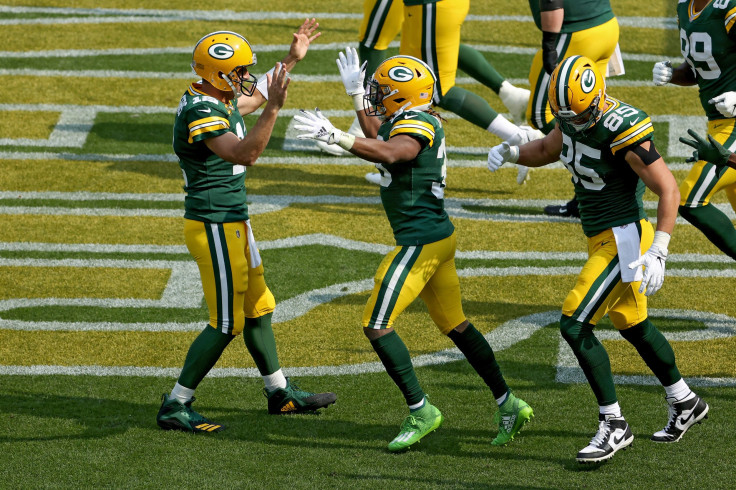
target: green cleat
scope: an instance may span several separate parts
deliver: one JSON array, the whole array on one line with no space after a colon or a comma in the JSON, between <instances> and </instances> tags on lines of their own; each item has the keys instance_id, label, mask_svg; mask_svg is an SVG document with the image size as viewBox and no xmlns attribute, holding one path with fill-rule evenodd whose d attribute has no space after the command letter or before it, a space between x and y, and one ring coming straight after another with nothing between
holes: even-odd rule
<instances>
[{"instance_id":1,"label":"green cleat","mask_svg":"<svg viewBox=\"0 0 736 490\"><path fill-rule=\"evenodd\" d=\"M392 452L398 452L406 450L419 441L425 436L437 429L443 423L443 417L440 411L426 400L424 406L420 409L408 415L402 424L399 433L388 445L388 450Z\"/></svg>"},{"instance_id":2,"label":"green cleat","mask_svg":"<svg viewBox=\"0 0 736 490\"><path fill-rule=\"evenodd\" d=\"M498 411L494 415L494 423L498 424L499 428L499 432L496 438L492 441L492 445L503 446L513 440L516 435L528 421L532 419L534 415L531 407L527 403L513 395L510 391L507 400L500 406Z\"/></svg>"},{"instance_id":3,"label":"green cleat","mask_svg":"<svg viewBox=\"0 0 736 490\"><path fill-rule=\"evenodd\" d=\"M214 423L192 409L191 404L196 400L193 396L191 400L183 404L175 398L169 398L165 392L162 396L162 404L156 418L158 426L165 430L178 430L195 433L210 432L218 432L224 430L225 426Z\"/></svg>"},{"instance_id":4,"label":"green cleat","mask_svg":"<svg viewBox=\"0 0 736 490\"><path fill-rule=\"evenodd\" d=\"M286 414L306 412L313 412L336 402L337 396L333 393L329 392L323 393L314 393L303 391L294 383L287 378L287 386L283 389L279 389L269 392L264 388L264 394L268 400L268 410L269 414Z\"/></svg>"}]
</instances>

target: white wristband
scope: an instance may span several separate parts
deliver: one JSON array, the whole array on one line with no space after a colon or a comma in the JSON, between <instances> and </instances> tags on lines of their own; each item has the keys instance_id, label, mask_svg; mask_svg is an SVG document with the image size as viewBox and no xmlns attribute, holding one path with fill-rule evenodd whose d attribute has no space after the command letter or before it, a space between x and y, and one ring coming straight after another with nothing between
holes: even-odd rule
<instances>
[{"instance_id":1,"label":"white wristband","mask_svg":"<svg viewBox=\"0 0 736 490\"><path fill-rule=\"evenodd\" d=\"M344 149L348 151L352 148L355 142L356 137L351 134L346 132L342 132L338 141L337 140L337 145Z\"/></svg>"},{"instance_id":2,"label":"white wristband","mask_svg":"<svg viewBox=\"0 0 736 490\"><path fill-rule=\"evenodd\" d=\"M263 96L268 101L268 83L267 74L270 74L272 78L274 71L276 67L272 68L258 80L256 88Z\"/></svg>"},{"instance_id":3,"label":"white wristband","mask_svg":"<svg viewBox=\"0 0 736 490\"><path fill-rule=\"evenodd\" d=\"M518 146L511 146L510 148L509 146L509 151L508 162L515 163L518 161L519 157L520 151Z\"/></svg>"},{"instance_id":4,"label":"white wristband","mask_svg":"<svg viewBox=\"0 0 736 490\"><path fill-rule=\"evenodd\" d=\"M363 94L355 94L351 96L353 104L355 111L363 111L364 109L364 98Z\"/></svg>"},{"instance_id":5,"label":"white wristband","mask_svg":"<svg viewBox=\"0 0 736 490\"><path fill-rule=\"evenodd\" d=\"M663 231L655 231L654 237L653 241L652 246L657 246L661 250L666 252L668 250L668 246L671 238L671 235Z\"/></svg>"}]
</instances>

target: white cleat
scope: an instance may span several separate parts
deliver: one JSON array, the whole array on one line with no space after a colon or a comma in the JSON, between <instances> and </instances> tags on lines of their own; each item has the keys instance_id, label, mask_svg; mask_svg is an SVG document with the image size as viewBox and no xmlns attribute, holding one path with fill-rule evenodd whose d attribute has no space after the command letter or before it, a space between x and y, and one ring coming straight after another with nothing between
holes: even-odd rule
<instances>
[{"instance_id":1,"label":"white cleat","mask_svg":"<svg viewBox=\"0 0 736 490\"><path fill-rule=\"evenodd\" d=\"M531 93L529 90L520 88L513 85L506 81L504 81L501 86L498 94L502 102L508 110L514 121L517 125L526 124L526 112Z\"/></svg>"},{"instance_id":2,"label":"white cleat","mask_svg":"<svg viewBox=\"0 0 736 490\"><path fill-rule=\"evenodd\" d=\"M634 437L627 423L623 417L615 417L611 415L607 415L599 414L599 429L589 444L577 454L576 460L580 463L598 463L612 458L617 451L629 447L633 442Z\"/></svg>"}]
</instances>

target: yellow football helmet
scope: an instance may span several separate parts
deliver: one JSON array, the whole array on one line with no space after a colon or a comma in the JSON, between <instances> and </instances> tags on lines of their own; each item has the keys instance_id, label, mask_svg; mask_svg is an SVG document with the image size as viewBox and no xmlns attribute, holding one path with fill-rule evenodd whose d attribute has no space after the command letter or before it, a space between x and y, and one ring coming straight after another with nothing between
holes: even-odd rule
<instances>
[{"instance_id":1,"label":"yellow football helmet","mask_svg":"<svg viewBox=\"0 0 736 490\"><path fill-rule=\"evenodd\" d=\"M257 78L249 72L249 68L256 64L256 56L248 42L244 37L236 33L228 31L218 31L209 34L200 39L194 48L191 66L194 72L216 88L223 91L232 91L236 97L241 93L247 96L252 95L256 87Z\"/></svg>"},{"instance_id":2,"label":"yellow football helmet","mask_svg":"<svg viewBox=\"0 0 736 490\"><path fill-rule=\"evenodd\" d=\"M372 78L367 84L368 92L364 97L367 102L366 115L390 117L404 110L423 110L429 108L432 102L436 80L435 76L427 64L416 58L404 55L389 57L379 65Z\"/></svg>"},{"instance_id":3,"label":"yellow football helmet","mask_svg":"<svg viewBox=\"0 0 736 490\"><path fill-rule=\"evenodd\" d=\"M579 56L571 56L562 61L553 72L551 76L548 95L551 111L558 121L562 129L571 132L578 132L585 131L596 123L600 116L605 105L605 82L595 62L587 57Z\"/></svg>"}]
</instances>

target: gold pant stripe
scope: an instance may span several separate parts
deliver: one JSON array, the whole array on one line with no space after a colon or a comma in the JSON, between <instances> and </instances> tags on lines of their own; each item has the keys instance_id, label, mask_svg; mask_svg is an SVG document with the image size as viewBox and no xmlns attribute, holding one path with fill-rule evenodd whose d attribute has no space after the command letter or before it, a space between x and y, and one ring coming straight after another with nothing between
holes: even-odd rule
<instances>
[{"instance_id":1,"label":"gold pant stripe","mask_svg":"<svg viewBox=\"0 0 736 490\"><path fill-rule=\"evenodd\" d=\"M363 7L363 17L359 31L359 43L366 47L378 50L384 50L388 48L389 44L398 34L401 30L403 22L403 2L399 0L364 0Z\"/></svg>"}]
</instances>

